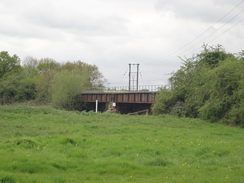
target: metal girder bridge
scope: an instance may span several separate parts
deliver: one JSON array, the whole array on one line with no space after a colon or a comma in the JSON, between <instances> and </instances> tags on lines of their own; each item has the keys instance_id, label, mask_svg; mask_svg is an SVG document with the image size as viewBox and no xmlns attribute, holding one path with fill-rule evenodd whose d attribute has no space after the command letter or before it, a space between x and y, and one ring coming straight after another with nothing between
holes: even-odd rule
<instances>
[{"instance_id":1,"label":"metal girder bridge","mask_svg":"<svg viewBox=\"0 0 244 183\"><path fill-rule=\"evenodd\" d=\"M108 103L108 102L121 103L143 103L150 104L154 103L154 99L156 92L145 91L143 92L111 92L107 91L109 92L86 92L81 94L83 98L83 102L96 102L97 99L99 102L103 102Z\"/></svg>"}]
</instances>

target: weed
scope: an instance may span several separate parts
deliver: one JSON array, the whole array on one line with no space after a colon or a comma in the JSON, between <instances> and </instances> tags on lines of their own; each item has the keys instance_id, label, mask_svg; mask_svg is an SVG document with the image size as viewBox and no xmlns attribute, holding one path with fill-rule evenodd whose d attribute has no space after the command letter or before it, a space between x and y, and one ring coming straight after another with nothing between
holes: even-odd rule
<instances>
[{"instance_id":1,"label":"weed","mask_svg":"<svg viewBox=\"0 0 244 183\"><path fill-rule=\"evenodd\" d=\"M160 166L165 167L170 165L171 163L160 158L155 158L157 159L154 159L150 161L145 163L145 165L150 166Z\"/></svg>"},{"instance_id":2,"label":"weed","mask_svg":"<svg viewBox=\"0 0 244 183\"><path fill-rule=\"evenodd\" d=\"M65 138L62 143L66 145L69 144L73 145L77 145L76 141L70 138Z\"/></svg>"},{"instance_id":3,"label":"weed","mask_svg":"<svg viewBox=\"0 0 244 183\"><path fill-rule=\"evenodd\" d=\"M6 176L2 178L0 178L0 183L16 183L17 182L15 178L11 176Z\"/></svg>"},{"instance_id":4,"label":"weed","mask_svg":"<svg viewBox=\"0 0 244 183\"><path fill-rule=\"evenodd\" d=\"M64 166L57 163L52 163L52 165L53 167L58 169L61 170L66 170L68 169Z\"/></svg>"},{"instance_id":5,"label":"weed","mask_svg":"<svg viewBox=\"0 0 244 183\"><path fill-rule=\"evenodd\" d=\"M35 141L31 139L25 138L21 139L16 139L16 145L19 146L23 147L27 149L29 149L37 147L37 145Z\"/></svg>"}]
</instances>

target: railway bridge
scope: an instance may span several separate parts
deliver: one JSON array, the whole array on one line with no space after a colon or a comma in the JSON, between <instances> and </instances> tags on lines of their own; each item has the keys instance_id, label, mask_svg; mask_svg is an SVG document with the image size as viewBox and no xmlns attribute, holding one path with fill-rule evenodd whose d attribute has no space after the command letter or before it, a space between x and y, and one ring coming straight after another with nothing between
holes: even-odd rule
<instances>
[{"instance_id":1,"label":"railway bridge","mask_svg":"<svg viewBox=\"0 0 244 183\"><path fill-rule=\"evenodd\" d=\"M90 89L82 93L82 99L84 103L85 101L86 110L102 111L109 111L113 112L115 111L120 113L123 114L131 113L145 110L150 112L151 106L154 103L155 95L160 88L161 87L157 86L151 85L153 86L142 86L136 90L128 90L125 88L116 87L110 88L95 89Z\"/></svg>"}]
</instances>

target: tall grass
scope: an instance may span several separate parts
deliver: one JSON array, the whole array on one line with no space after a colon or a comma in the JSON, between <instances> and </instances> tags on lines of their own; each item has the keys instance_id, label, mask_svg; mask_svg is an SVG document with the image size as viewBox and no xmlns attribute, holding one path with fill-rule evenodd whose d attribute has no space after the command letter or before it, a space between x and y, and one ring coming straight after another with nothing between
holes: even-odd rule
<instances>
[{"instance_id":1,"label":"tall grass","mask_svg":"<svg viewBox=\"0 0 244 183\"><path fill-rule=\"evenodd\" d=\"M121 182L131 182L176 183L181 182L194 183L211 183L219 182L240 183L244 182L244 155L243 129L214 124L195 119L179 118L168 116L130 116L114 114L96 114L92 112L70 112L58 110L50 107L38 107L18 106L14 107L0 106L0 182L27 183L41 182L45 183L84 182L90 183Z\"/></svg>"}]
</instances>

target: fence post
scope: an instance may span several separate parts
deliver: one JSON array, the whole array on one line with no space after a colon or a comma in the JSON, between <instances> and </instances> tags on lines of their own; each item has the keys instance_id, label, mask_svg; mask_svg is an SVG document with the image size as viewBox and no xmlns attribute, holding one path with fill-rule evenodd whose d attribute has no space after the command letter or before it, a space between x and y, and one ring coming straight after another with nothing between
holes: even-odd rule
<instances>
[{"instance_id":1,"label":"fence post","mask_svg":"<svg viewBox=\"0 0 244 183\"><path fill-rule=\"evenodd\" d=\"M96 110L95 110L97 114L98 110L98 100L96 100Z\"/></svg>"}]
</instances>

